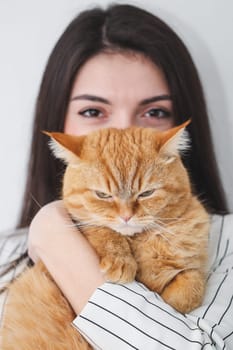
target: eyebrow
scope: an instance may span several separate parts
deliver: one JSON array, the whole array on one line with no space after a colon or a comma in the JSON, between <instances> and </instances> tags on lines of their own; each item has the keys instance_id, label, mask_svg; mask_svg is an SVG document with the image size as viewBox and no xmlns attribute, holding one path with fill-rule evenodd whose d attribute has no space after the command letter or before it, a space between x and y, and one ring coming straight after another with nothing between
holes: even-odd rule
<instances>
[{"instance_id":1,"label":"eyebrow","mask_svg":"<svg viewBox=\"0 0 233 350\"><path fill-rule=\"evenodd\" d=\"M112 103L106 99L98 96L86 94L82 94L84 95L80 95L72 97L70 101L79 100L86 100L108 104L110 105Z\"/></svg>"},{"instance_id":2,"label":"eyebrow","mask_svg":"<svg viewBox=\"0 0 233 350\"><path fill-rule=\"evenodd\" d=\"M97 96L88 94L84 94L82 95L78 95L71 98L70 101L81 100L87 100L96 102L100 102L106 104L111 105L111 102L108 100L102 97ZM165 100L172 100L172 96L167 94L163 94L163 95L152 96L152 97L140 101L139 105L143 106L154 102Z\"/></svg>"},{"instance_id":3,"label":"eyebrow","mask_svg":"<svg viewBox=\"0 0 233 350\"><path fill-rule=\"evenodd\" d=\"M172 100L172 96L170 95L164 94L162 95L153 96L151 97L143 100L138 104L141 105L146 105L151 103L154 102L166 100Z\"/></svg>"}]
</instances>

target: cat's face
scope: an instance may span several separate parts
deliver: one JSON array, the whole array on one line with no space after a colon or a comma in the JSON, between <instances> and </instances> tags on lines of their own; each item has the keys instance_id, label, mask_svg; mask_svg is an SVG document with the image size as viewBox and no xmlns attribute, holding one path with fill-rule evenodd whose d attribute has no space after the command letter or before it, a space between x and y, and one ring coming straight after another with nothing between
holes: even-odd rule
<instances>
[{"instance_id":1,"label":"cat's face","mask_svg":"<svg viewBox=\"0 0 233 350\"><path fill-rule=\"evenodd\" d=\"M170 136L169 132L156 132L152 129L133 128L125 130L109 129L102 130L80 138L73 138L74 143L69 152L69 158L63 184L63 197L66 207L73 217L85 224L101 226L106 226L124 235L132 235L146 230L155 228L155 220L159 226L160 220L176 217L184 208L190 195L190 186L187 173L182 164L175 145L174 135Z\"/></svg>"}]
</instances>

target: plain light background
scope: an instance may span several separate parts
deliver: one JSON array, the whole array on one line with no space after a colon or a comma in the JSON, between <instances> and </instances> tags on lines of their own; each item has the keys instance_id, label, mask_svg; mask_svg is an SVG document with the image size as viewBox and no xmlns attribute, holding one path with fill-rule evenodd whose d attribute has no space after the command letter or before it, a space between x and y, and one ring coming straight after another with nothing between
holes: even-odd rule
<instances>
[{"instance_id":1,"label":"plain light background","mask_svg":"<svg viewBox=\"0 0 233 350\"><path fill-rule=\"evenodd\" d=\"M0 119L1 123L0 150L0 231L14 227L18 220L26 177L26 168L31 138L31 128L35 101L42 74L48 57L55 43L67 25L79 11L98 5L105 6L111 1L67 0L0 0ZM233 166L232 162L233 148L233 67L233 0L198 0L194 1L180 0L144 0L142 1L115 1L115 3L123 3L134 4L150 11L164 19L183 39L190 51L198 68L205 90L216 152L221 175L231 211L233 211Z\"/></svg>"}]
</instances>

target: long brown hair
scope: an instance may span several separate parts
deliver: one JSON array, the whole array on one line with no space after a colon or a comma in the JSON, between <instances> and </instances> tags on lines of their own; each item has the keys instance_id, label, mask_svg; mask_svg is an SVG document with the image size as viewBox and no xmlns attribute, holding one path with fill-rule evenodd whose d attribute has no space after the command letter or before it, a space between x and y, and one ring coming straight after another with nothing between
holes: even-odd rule
<instances>
[{"instance_id":1,"label":"long brown hair","mask_svg":"<svg viewBox=\"0 0 233 350\"><path fill-rule=\"evenodd\" d=\"M178 124L192 117L192 122L189 128L192 146L190 153L185 157L184 161L189 171L195 191L206 204L211 211L217 213L227 212L227 207L217 168L211 137L205 101L199 77L191 57L184 44L169 26L155 16L139 8L129 5L113 5L104 10L97 8L82 12L69 25L58 41L49 58L43 77L36 105L31 156L29 164L27 182L22 211L18 227L28 226L39 208L37 201L41 206L60 197L61 178L64 170L63 164L52 156L47 145L47 140L40 130L62 131L72 86L75 78L81 66L90 58L106 49L132 51L138 52L150 58L164 72L173 100L175 122Z\"/></svg>"}]
</instances>

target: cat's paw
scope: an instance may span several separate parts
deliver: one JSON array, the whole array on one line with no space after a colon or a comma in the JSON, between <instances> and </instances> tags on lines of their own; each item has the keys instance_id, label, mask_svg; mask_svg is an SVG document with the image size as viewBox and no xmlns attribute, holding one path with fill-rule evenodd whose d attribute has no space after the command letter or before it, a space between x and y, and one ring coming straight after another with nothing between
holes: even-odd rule
<instances>
[{"instance_id":1,"label":"cat's paw","mask_svg":"<svg viewBox=\"0 0 233 350\"><path fill-rule=\"evenodd\" d=\"M120 282L125 283L133 281L135 279L137 268L137 264L133 257L131 256L115 256L108 255L104 257L103 257L100 262L100 267L102 271L106 274L108 280L114 282Z\"/></svg>"},{"instance_id":2,"label":"cat's paw","mask_svg":"<svg viewBox=\"0 0 233 350\"><path fill-rule=\"evenodd\" d=\"M171 283L167 285L161 295L165 302L169 304L178 311L182 313L188 313L199 306L200 306L203 298L205 286L205 281L202 274L198 271L192 270L188 270L178 274L172 281Z\"/></svg>"}]
</instances>

